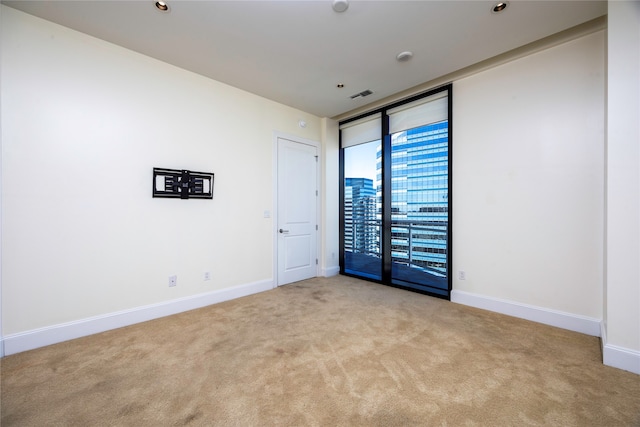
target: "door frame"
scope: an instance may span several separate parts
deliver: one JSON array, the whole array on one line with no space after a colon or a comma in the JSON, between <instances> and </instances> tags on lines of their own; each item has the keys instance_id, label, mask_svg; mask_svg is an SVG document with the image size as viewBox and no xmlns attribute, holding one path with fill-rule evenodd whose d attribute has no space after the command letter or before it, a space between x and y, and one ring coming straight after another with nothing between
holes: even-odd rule
<instances>
[{"instance_id":1,"label":"door frame","mask_svg":"<svg viewBox=\"0 0 640 427\"><path fill-rule=\"evenodd\" d=\"M278 158L278 141L280 138L288 140L292 142L312 146L316 148L317 155L316 178L316 183L318 194L316 201L316 223L318 227L316 238L316 256L317 260L315 277L319 277L320 267L323 262L323 255L321 251L322 243L322 232L323 232L321 220L322 216L322 200L323 194L321 176L322 165L321 146L321 142L274 130L273 135L272 175L273 193L272 205L273 207L271 218L272 216L273 255L272 259L273 277L273 288L277 288L279 285L278 259L279 255L278 241L278 175L279 171Z\"/></svg>"}]
</instances>

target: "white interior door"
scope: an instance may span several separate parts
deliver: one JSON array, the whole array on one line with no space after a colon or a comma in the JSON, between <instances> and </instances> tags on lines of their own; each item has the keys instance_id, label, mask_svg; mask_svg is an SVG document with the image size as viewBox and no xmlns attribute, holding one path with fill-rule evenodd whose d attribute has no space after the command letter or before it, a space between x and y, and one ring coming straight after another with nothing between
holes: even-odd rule
<instances>
[{"instance_id":1,"label":"white interior door","mask_svg":"<svg viewBox=\"0 0 640 427\"><path fill-rule=\"evenodd\" d=\"M278 154L277 191L278 203L277 226L277 238L278 286L317 276L317 202L318 198L317 185L317 147L279 137L277 150Z\"/></svg>"}]
</instances>

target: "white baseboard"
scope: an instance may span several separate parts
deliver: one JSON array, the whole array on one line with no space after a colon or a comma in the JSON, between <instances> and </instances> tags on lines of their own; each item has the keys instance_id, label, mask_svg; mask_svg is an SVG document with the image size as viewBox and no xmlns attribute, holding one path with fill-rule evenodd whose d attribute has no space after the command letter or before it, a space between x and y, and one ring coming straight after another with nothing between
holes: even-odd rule
<instances>
[{"instance_id":1,"label":"white baseboard","mask_svg":"<svg viewBox=\"0 0 640 427\"><path fill-rule=\"evenodd\" d=\"M603 362L605 365L628 371L640 375L640 351L633 350L609 344L603 344Z\"/></svg>"},{"instance_id":2,"label":"white baseboard","mask_svg":"<svg viewBox=\"0 0 640 427\"><path fill-rule=\"evenodd\" d=\"M321 276L324 277L329 277L333 276L338 275L340 271L340 267L338 266L331 266L333 267L328 267L321 270Z\"/></svg>"},{"instance_id":3,"label":"white baseboard","mask_svg":"<svg viewBox=\"0 0 640 427\"><path fill-rule=\"evenodd\" d=\"M640 375L640 351L625 348L607 343L606 329L602 323L601 334L601 340L603 359L603 363L608 366L624 370Z\"/></svg>"},{"instance_id":4,"label":"white baseboard","mask_svg":"<svg viewBox=\"0 0 640 427\"><path fill-rule=\"evenodd\" d=\"M261 281L177 299L169 301L135 308L37 329L10 335L4 336L0 345L4 348L4 354L9 355L90 335L195 309L273 289L274 285L273 280Z\"/></svg>"},{"instance_id":5,"label":"white baseboard","mask_svg":"<svg viewBox=\"0 0 640 427\"><path fill-rule=\"evenodd\" d=\"M451 295L451 301L457 303L500 313L524 319L594 336L600 336L601 332L601 320L597 319L530 305L520 303L457 290L452 290Z\"/></svg>"}]
</instances>

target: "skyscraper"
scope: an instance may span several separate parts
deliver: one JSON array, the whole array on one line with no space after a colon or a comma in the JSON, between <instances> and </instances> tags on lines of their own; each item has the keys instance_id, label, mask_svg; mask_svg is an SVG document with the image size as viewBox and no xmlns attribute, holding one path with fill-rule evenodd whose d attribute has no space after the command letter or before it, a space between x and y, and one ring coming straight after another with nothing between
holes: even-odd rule
<instances>
[{"instance_id":1,"label":"skyscraper","mask_svg":"<svg viewBox=\"0 0 640 427\"><path fill-rule=\"evenodd\" d=\"M391 140L392 156L392 198L391 202L392 218L392 262L422 269L431 274L442 277L447 275L448 198L448 120L392 134ZM381 197L380 182L378 182L378 197ZM378 177L382 173L378 166Z\"/></svg>"},{"instance_id":2,"label":"skyscraper","mask_svg":"<svg viewBox=\"0 0 640 427\"><path fill-rule=\"evenodd\" d=\"M380 255L379 229L376 219L376 191L373 186L373 180L366 178L359 178L347 177L345 180L345 188L344 197L345 249L357 253L361 253L369 255L375 254Z\"/></svg>"}]
</instances>

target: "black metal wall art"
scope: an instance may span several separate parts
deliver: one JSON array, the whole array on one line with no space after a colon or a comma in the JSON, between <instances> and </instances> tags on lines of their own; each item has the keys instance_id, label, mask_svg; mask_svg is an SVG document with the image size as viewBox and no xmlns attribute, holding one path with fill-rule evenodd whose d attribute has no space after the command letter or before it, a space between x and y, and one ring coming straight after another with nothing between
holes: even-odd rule
<instances>
[{"instance_id":1,"label":"black metal wall art","mask_svg":"<svg viewBox=\"0 0 640 427\"><path fill-rule=\"evenodd\" d=\"M208 173L177 169L153 168L153 197L164 198L173 198L188 199L192 198L201 199L213 199L213 191L214 173Z\"/></svg>"}]
</instances>

